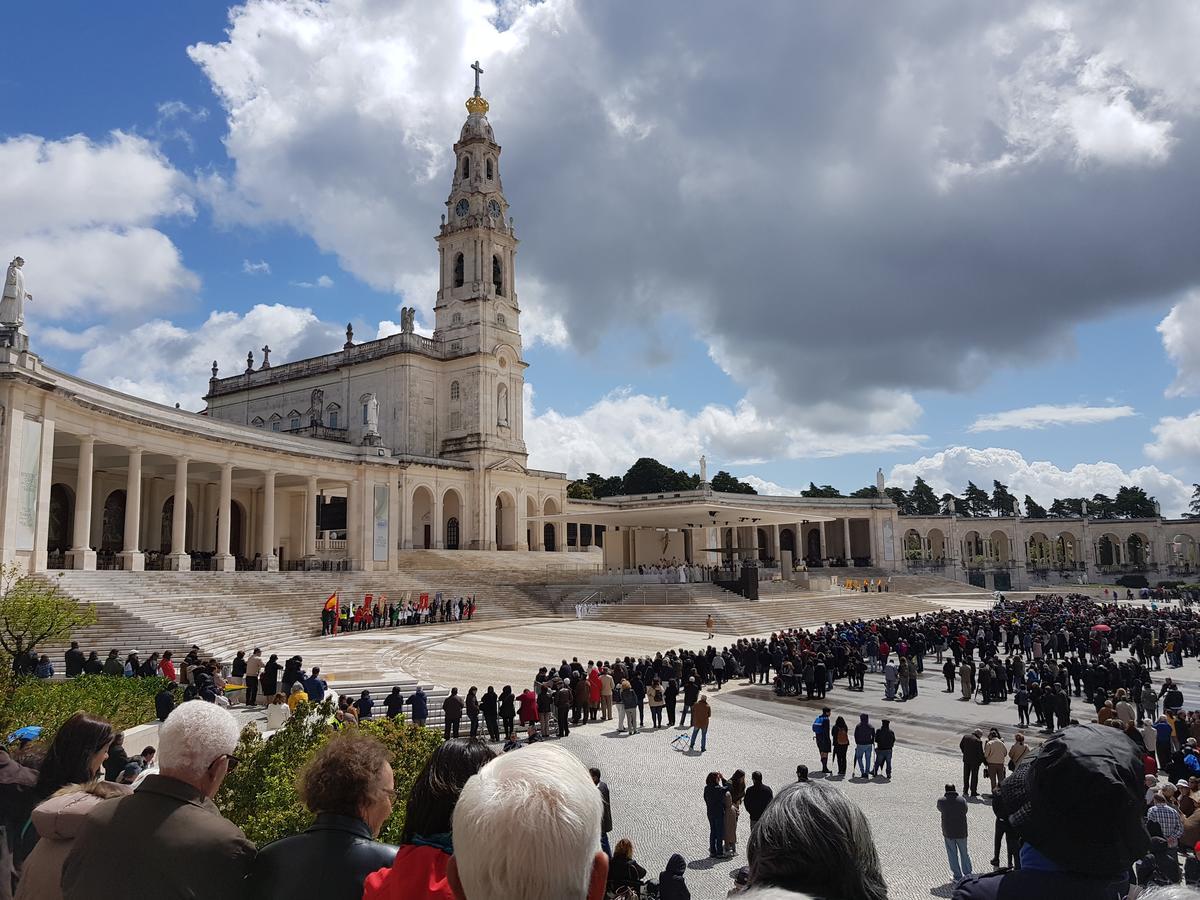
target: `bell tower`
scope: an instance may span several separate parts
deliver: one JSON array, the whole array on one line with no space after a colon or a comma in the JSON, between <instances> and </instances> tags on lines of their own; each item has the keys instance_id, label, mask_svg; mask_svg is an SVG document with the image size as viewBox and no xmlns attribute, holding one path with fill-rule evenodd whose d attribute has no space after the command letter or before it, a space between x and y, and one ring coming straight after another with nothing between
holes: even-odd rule
<instances>
[{"instance_id":1,"label":"bell tower","mask_svg":"<svg viewBox=\"0 0 1200 900\"><path fill-rule=\"evenodd\" d=\"M524 362L514 272L517 241L502 185L499 163L501 151L487 117L489 103L481 96L479 80L483 71L477 60L474 64L475 90L466 103L468 116L453 147L455 166L438 237L440 277L435 308L435 337L441 340L447 354L442 376L445 381L447 436L442 445L442 455L470 458L478 451L484 451L483 466L511 460L523 467L527 455L523 437Z\"/></svg>"},{"instance_id":2,"label":"bell tower","mask_svg":"<svg viewBox=\"0 0 1200 900\"><path fill-rule=\"evenodd\" d=\"M502 332L507 343L519 342L519 311L513 274L517 241L503 189L499 165L501 151L486 115L490 106L480 93L479 78L483 70L475 61L475 92L466 102L468 117L454 146L455 168L438 239L440 274L434 326L442 339L474 344L478 349L487 349L491 330Z\"/></svg>"}]
</instances>

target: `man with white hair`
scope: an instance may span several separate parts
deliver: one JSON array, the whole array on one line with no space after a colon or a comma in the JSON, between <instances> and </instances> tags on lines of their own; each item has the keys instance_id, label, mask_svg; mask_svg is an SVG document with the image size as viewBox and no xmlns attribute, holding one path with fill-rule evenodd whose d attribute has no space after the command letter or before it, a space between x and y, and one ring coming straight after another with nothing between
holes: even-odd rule
<instances>
[{"instance_id":1,"label":"man with white hair","mask_svg":"<svg viewBox=\"0 0 1200 900\"><path fill-rule=\"evenodd\" d=\"M495 758L468 780L460 795L453 815L454 854L448 865L447 877L456 900L601 900L605 895L609 859L599 847L603 802L585 766L567 750L544 744ZM530 851L524 861L515 858L511 852L497 852L496 838L503 834L506 848Z\"/></svg>"},{"instance_id":2,"label":"man with white hair","mask_svg":"<svg viewBox=\"0 0 1200 900\"><path fill-rule=\"evenodd\" d=\"M64 866L62 880L64 900L104 897L209 897L234 900L246 898L246 876L256 855L255 847L238 827L222 817L212 801L228 772L236 765L235 751L240 733L236 721L226 709L195 699L175 708L160 729L158 750L159 774L147 776L132 795L101 802L90 814Z\"/></svg>"}]
</instances>

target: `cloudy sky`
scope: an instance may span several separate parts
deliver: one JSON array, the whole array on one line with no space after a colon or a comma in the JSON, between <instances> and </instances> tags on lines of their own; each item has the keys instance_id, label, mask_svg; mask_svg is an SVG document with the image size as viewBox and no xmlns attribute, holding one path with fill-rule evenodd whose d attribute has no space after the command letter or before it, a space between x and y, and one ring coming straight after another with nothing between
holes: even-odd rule
<instances>
[{"instance_id":1,"label":"cloudy sky","mask_svg":"<svg viewBox=\"0 0 1200 900\"><path fill-rule=\"evenodd\" d=\"M126 2L127 14L80 0L16 6L6 12L6 63L0 71L0 255L26 257L31 341L51 364L140 395L197 409L214 357L227 373L268 341L276 363L338 348L348 318L361 338L397 331L401 304L417 307L419 328L431 324L437 259L433 238L449 186L454 142L478 57L521 244L517 273L528 359L530 464L570 472L619 472L641 454L694 470L699 456L774 490L828 482L849 490L871 482L877 466L905 487L919 473L940 490L998 478L1042 501L1141 483L1173 514L1184 508L1200 463L1200 91L1200 7L1192 3L909 3L679 2L251 0L236 6Z\"/></svg>"}]
</instances>

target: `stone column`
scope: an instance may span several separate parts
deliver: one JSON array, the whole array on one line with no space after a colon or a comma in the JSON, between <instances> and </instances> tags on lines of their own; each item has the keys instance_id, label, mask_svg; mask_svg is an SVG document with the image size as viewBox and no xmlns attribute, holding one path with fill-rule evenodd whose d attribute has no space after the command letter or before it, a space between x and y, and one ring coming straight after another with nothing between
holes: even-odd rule
<instances>
[{"instance_id":1,"label":"stone column","mask_svg":"<svg viewBox=\"0 0 1200 900\"><path fill-rule=\"evenodd\" d=\"M846 561L848 567L854 567L855 564L851 553L850 532L850 521L849 517L843 517L843 532L844 554Z\"/></svg>"},{"instance_id":2,"label":"stone column","mask_svg":"<svg viewBox=\"0 0 1200 900\"><path fill-rule=\"evenodd\" d=\"M188 494L188 457L181 456L176 459L173 499L173 511L171 537L171 550L168 562L170 568L179 571L190 571L190 558L186 551L186 518Z\"/></svg>"},{"instance_id":3,"label":"stone column","mask_svg":"<svg viewBox=\"0 0 1200 900\"><path fill-rule=\"evenodd\" d=\"M771 542L771 546L769 555L775 560L777 566L781 566L782 555L780 545L780 532L781 526L777 524L771 526L770 538Z\"/></svg>"},{"instance_id":4,"label":"stone column","mask_svg":"<svg viewBox=\"0 0 1200 900\"><path fill-rule=\"evenodd\" d=\"M263 472L263 502L262 506L259 569L265 571L278 571L279 561L275 553L275 488L276 472L272 470Z\"/></svg>"},{"instance_id":5,"label":"stone column","mask_svg":"<svg viewBox=\"0 0 1200 900\"><path fill-rule=\"evenodd\" d=\"M218 516L218 528L216 550L216 570L224 572L231 572L236 570L236 560L230 549L232 508L232 474L233 466L230 462L222 465L219 485Z\"/></svg>"},{"instance_id":6,"label":"stone column","mask_svg":"<svg viewBox=\"0 0 1200 900\"><path fill-rule=\"evenodd\" d=\"M826 521L819 522L819 544L820 554L822 562L828 558L827 533L826 527L827 523Z\"/></svg>"},{"instance_id":7,"label":"stone column","mask_svg":"<svg viewBox=\"0 0 1200 900\"><path fill-rule=\"evenodd\" d=\"M431 549L444 550L445 542L445 535L443 519L443 496L441 488L435 485L431 514L432 518L431 537Z\"/></svg>"},{"instance_id":8,"label":"stone column","mask_svg":"<svg viewBox=\"0 0 1200 900\"><path fill-rule=\"evenodd\" d=\"M399 557L398 552L403 536L398 532L401 520L401 493L398 485L393 477L392 481L389 485L389 536L388 559L388 572L395 572L399 570ZM465 517L460 507L460 548L464 546L463 539L463 530Z\"/></svg>"},{"instance_id":9,"label":"stone column","mask_svg":"<svg viewBox=\"0 0 1200 900\"><path fill-rule=\"evenodd\" d=\"M144 569L144 555L140 549L141 480L142 448L133 448L129 450L127 471L125 516L123 540L123 548L119 556L121 569L131 571L140 571Z\"/></svg>"},{"instance_id":10,"label":"stone column","mask_svg":"<svg viewBox=\"0 0 1200 900\"><path fill-rule=\"evenodd\" d=\"M568 550L568 523L564 520L556 524L556 544L555 551L565 554Z\"/></svg>"},{"instance_id":11,"label":"stone column","mask_svg":"<svg viewBox=\"0 0 1200 900\"><path fill-rule=\"evenodd\" d=\"M92 496L95 438L91 435L82 435L80 439L74 517L74 525L72 545L69 555L69 568L94 570L96 566L96 552L90 548L90 539L92 524Z\"/></svg>"},{"instance_id":12,"label":"stone column","mask_svg":"<svg viewBox=\"0 0 1200 900\"><path fill-rule=\"evenodd\" d=\"M362 569L366 567L362 552L363 548L362 531L361 490L357 478L346 485L347 511L347 535L346 550L348 558L356 564L355 569Z\"/></svg>"},{"instance_id":13,"label":"stone column","mask_svg":"<svg viewBox=\"0 0 1200 900\"><path fill-rule=\"evenodd\" d=\"M318 560L316 548L316 513L318 494L318 480L316 475L308 476L306 496L306 510L302 520L304 529L303 538L303 554L307 564Z\"/></svg>"},{"instance_id":14,"label":"stone column","mask_svg":"<svg viewBox=\"0 0 1200 900\"><path fill-rule=\"evenodd\" d=\"M412 498L404 479L400 478L398 489L400 496L400 521L399 548L407 550L413 549L412 532L413 525L412 520ZM481 549L485 549L487 545L481 545Z\"/></svg>"},{"instance_id":15,"label":"stone column","mask_svg":"<svg viewBox=\"0 0 1200 900\"><path fill-rule=\"evenodd\" d=\"M38 486L33 548L31 558L31 571L46 571L48 553L47 549L49 522L50 493L52 485L52 472L54 448L55 422L52 416L54 407L52 400L47 400L43 409L43 416L40 455L40 472Z\"/></svg>"}]
</instances>

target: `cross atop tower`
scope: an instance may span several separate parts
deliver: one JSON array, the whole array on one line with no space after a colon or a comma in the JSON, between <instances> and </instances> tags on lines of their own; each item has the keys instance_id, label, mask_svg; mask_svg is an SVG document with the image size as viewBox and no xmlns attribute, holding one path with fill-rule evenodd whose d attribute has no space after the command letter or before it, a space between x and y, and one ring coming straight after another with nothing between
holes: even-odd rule
<instances>
[{"instance_id":1,"label":"cross atop tower","mask_svg":"<svg viewBox=\"0 0 1200 900\"><path fill-rule=\"evenodd\" d=\"M476 60L470 68L474 70L475 76L474 96L480 96L480 76L484 70L482 69L478 60Z\"/></svg>"}]
</instances>

